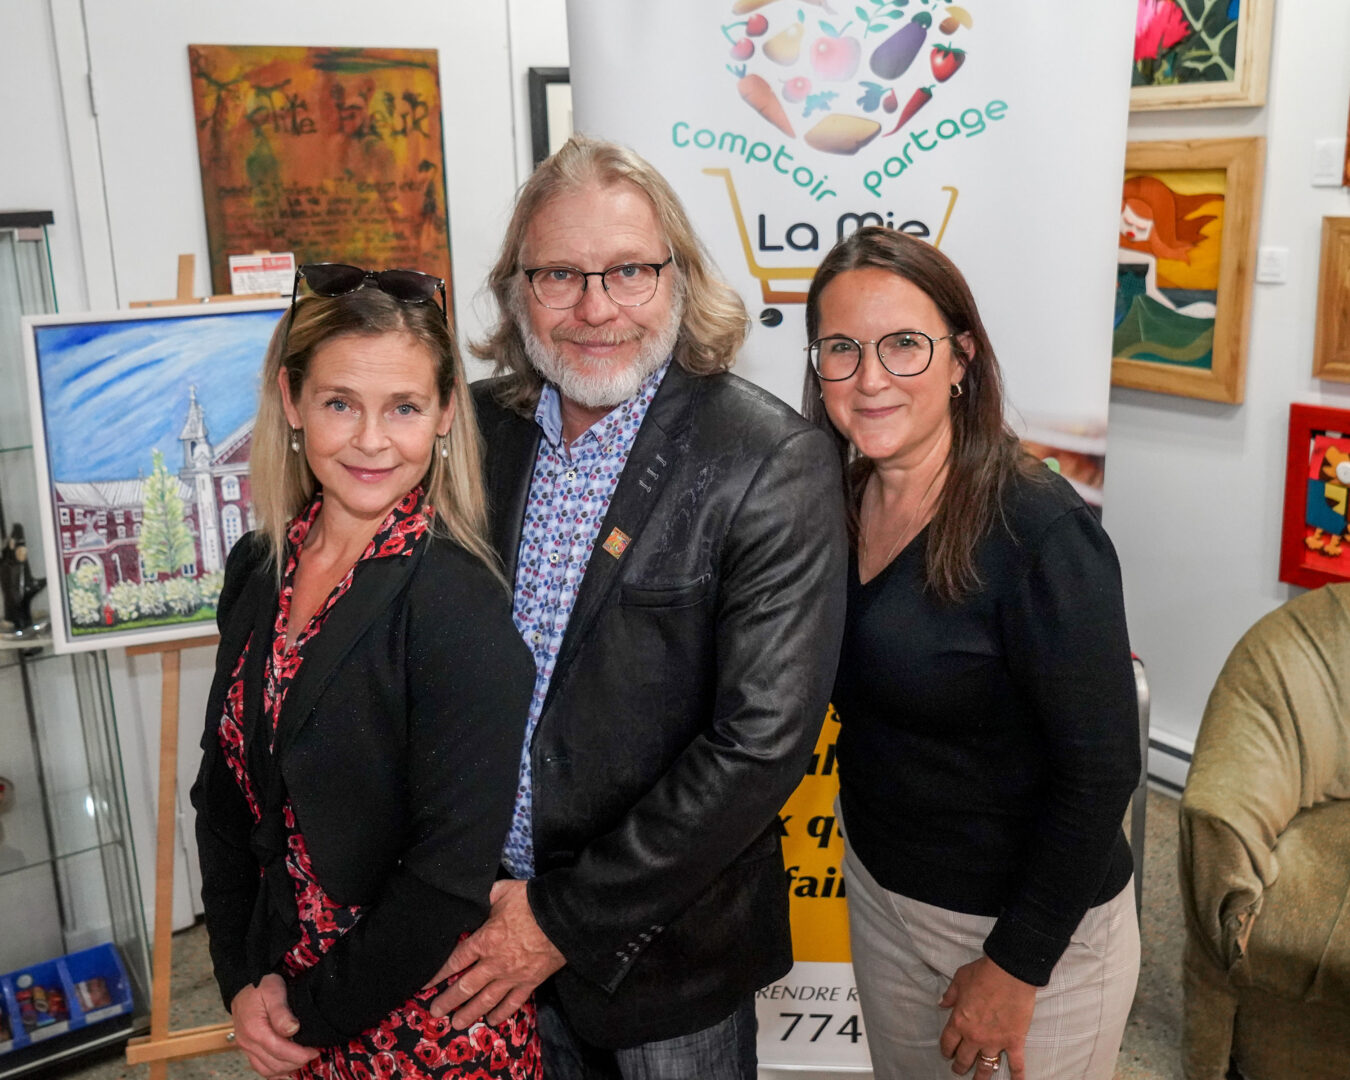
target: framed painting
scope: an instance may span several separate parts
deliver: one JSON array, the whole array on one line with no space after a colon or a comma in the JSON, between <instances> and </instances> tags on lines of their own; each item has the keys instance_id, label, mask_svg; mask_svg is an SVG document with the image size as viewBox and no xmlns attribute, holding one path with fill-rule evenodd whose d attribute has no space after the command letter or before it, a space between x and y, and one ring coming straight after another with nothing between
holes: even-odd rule
<instances>
[{"instance_id":1,"label":"framed painting","mask_svg":"<svg viewBox=\"0 0 1350 1080\"><path fill-rule=\"evenodd\" d=\"M1323 217L1313 373L1317 378L1350 382L1350 217Z\"/></svg>"},{"instance_id":2,"label":"framed painting","mask_svg":"<svg viewBox=\"0 0 1350 1080\"><path fill-rule=\"evenodd\" d=\"M533 164L536 166L562 146L572 133L572 101L569 68L529 68L528 83Z\"/></svg>"},{"instance_id":3,"label":"framed painting","mask_svg":"<svg viewBox=\"0 0 1350 1080\"><path fill-rule=\"evenodd\" d=\"M1264 105L1269 67L1274 0L1135 0L1137 7L1131 98L1131 110Z\"/></svg>"},{"instance_id":4,"label":"framed painting","mask_svg":"<svg viewBox=\"0 0 1350 1080\"><path fill-rule=\"evenodd\" d=\"M43 541L52 608L52 638L57 651L76 651L173 640L214 632L215 609L230 548L254 523L247 470L258 384L266 347L287 302L269 300L209 306L169 307L100 314L30 316L23 320Z\"/></svg>"},{"instance_id":5,"label":"framed painting","mask_svg":"<svg viewBox=\"0 0 1350 1080\"><path fill-rule=\"evenodd\" d=\"M260 252L293 252L298 264L327 261L351 263L377 269L410 267L452 283L437 50L194 44L188 50L213 293L230 292L229 257Z\"/></svg>"},{"instance_id":6,"label":"framed painting","mask_svg":"<svg viewBox=\"0 0 1350 1080\"><path fill-rule=\"evenodd\" d=\"M1279 580L1312 588L1328 583L1350 581L1350 530L1346 529L1350 497L1350 410L1293 403L1290 413L1285 499L1282 531Z\"/></svg>"},{"instance_id":7,"label":"framed painting","mask_svg":"<svg viewBox=\"0 0 1350 1080\"><path fill-rule=\"evenodd\" d=\"M1232 403L1242 402L1265 140L1254 138L1132 143L1127 148L1120 218L1112 370L1113 385Z\"/></svg>"}]
</instances>

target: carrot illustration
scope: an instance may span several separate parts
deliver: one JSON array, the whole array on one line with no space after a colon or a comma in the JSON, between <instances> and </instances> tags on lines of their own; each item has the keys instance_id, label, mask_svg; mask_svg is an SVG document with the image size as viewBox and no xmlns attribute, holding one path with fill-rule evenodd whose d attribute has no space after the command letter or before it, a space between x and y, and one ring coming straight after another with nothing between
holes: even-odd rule
<instances>
[{"instance_id":1,"label":"carrot illustration","mask_svg":"<svg viewBox=\"0 0 1350 1080\"><path fill-rule=\"evenodd\" d=\"M777 96L767 81L759 75L753 74L745 76L738 81L737 88L742 98L767 120L790 137L795 137L795 132L790 121Z\"/></svg>"},{"instance_id":2,"label":"carrot illustration","mask_svg":"<svg viewBox=\"0 0 1350 1080\"><path fill-rule=\"evenodd\" d=\"M888 136L896 133L915 115L920 108L932 98L932 86L916 88L902 111L894 128L885 134Z\"/></svg>"}]
</instances>

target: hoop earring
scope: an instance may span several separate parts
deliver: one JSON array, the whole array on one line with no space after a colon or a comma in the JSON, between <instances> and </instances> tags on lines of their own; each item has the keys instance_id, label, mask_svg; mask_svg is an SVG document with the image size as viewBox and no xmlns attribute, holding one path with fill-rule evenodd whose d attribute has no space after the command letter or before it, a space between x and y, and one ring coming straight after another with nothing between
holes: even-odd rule
<instances>
[{"instance_id":1,"label":"hoop earring","mask_svg":"<svg viewBox=\"0 0 1350 1080\"><path fill-rule=\"evenodd\" d=\"M955 384L951 384L949 390L949 394L952 399L959 398L964 392L962 385L959 383Z\"/></svg>"},{"instance_id":2,"label":"hoop earring","mask_svg":"<svg viewBox=\"0 0 1350 1080\"><path fill-rule=\"evenodd\" d=\"M290 447L291 451L298 454L300 451L300 429L291 427Z\"/></svg>"}]
</instances>

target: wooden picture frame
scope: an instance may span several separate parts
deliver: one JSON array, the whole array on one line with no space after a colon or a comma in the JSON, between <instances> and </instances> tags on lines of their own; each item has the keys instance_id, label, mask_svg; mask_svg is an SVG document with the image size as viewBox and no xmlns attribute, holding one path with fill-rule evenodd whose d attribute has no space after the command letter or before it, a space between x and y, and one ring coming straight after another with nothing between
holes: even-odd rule
<instances>
[{"instance_id":1,"label":"wooden picture frame","mask_svg":"<svg viewBox=\"0 0 1350 1080\"><path fill-rule=\"evenodd\" d=\"M1313 371L1315 376L1322 379L1350 382L1350 217L1328 217L1323 218Z\"/></svg>"},{"instance_id":2,"label":"wooden picture frame","mask_svg":"<svg viewBox=\"0 0 1350 1080\"><path fill-rule=\"evenodd\" d=\"M570 68L533 68L528 69L528 90L530 110L530 126L533 164L537 166L560 147L572 133Z\"/></svg>"},{"instance_id":3,"label":"wooden picture frame","mask_svg":"<svg viewBox=\"0 0 1350 1080\"><path fill-rule=\"evenodd\" d=\"M1263 137L1240 138L1130 143L1127 148L1125 183L1122 196L1116 316L1113 340L1112 385L1230 403L1242 402L1265 146Z\"/></svg>"},{"instance_id":4,"label":"wooden picture frame","mask_svg":"<svg viewBox=\"0 0 1350 1080\"><path fill-rule=\"evenodd\" d=\"M1259 106L1266 102L1275 0L1243 0L1232 18L1217 9L1214 0L1135 0L1138 7L1130 109L1134 111L1187 108ZM1223 77L1208 77L1217 72Z\"/></svg>"},{"instance_id":5,"label":"wooden picture frame","mask_svg":"<svg viewBox=\"0 0 1350 1080\"><path fill-rule=\"evenodd\" d=\"M1350 537L1347 533L1347 512L1350 506L1350 410L1295 403L1290 410L1285 497L1281 537L1279 580L1313 589L1327 583L1350 581Z\"/></svg>"}]
</instances>

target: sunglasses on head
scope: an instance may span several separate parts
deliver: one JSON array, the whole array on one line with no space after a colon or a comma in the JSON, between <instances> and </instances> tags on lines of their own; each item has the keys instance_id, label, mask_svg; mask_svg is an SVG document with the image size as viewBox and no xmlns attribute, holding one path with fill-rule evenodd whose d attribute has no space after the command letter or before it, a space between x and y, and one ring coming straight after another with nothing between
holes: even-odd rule
<instances>
[{"instance_id":1,"label":"sunglasses on head","mask_svg":"<svg viewBox=\"0 0 1350 1080\"><path fill-rule=\"evenodd\" d=\"M448 325L448 315L445 283L442 279L416 270L396 269L372 271L348 264L334 263L302 264L296 271L291 304L293 308L298 298L299 285L302 278L307 282L312 293L321 297L330 298L348 294L364 287L369 282L381 291L403 303L433 303L438 293L443 317Z\"/></svg>"}]
</instances>

